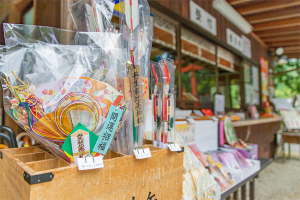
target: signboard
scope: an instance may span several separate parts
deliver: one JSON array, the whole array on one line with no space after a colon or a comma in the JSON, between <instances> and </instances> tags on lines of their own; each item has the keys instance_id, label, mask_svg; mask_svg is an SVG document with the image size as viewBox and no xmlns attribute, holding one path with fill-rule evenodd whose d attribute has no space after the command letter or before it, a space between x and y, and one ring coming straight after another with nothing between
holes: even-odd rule
<instances>
[{"instance_id":1,"label":"signboard","mask_svg":"<svg viewBox=\"0 0 300 200\"><path fill-rule=\"evenodd\" d=\"M192 1L190 1L190 20L198 25L209 32L215 36L217 35L217 31L216 18L211 15L197 4Z\"/></svg>"},{"instance_id":2,"label":"signboard","mask_svg":"<svg viewBox=\"0 0 300 200\"><path fill-rule=\"evenodd\" d=\"M244 55L249 58L253 57L252 56L251 47L251 43L250 38L249 40L246 36L242 35L241 37L243 41L243 52L242 50L243 55Z\"/></svg>"},{"instance_id":3,"label":"signboard","mask_svg":"<svg viewBox=\"0 0 300 200\"><path fill-rule=\"evenodd\" d=\"M228 44L241 52L243 52L243 41L241 37L231 30L232 29L227 28L226 30L227 44Z\"/></svg>"}]
</instances>

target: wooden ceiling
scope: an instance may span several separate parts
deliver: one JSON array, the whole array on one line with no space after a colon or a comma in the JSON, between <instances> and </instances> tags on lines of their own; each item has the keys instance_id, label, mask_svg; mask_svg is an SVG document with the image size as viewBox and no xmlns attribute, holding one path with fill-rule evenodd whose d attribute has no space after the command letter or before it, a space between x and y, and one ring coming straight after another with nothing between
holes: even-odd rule
<instances>
[{"instance_id":1,"label":"wooden ceiling","mask_svg":"<svg viewBox=\"0 0 300 200\"><path fill-rule=\"evenodd\" d=\"M286 55L290 58L300 58L300 0L227 0L231 5L233 7L253 26L253 32L268 46L270 50L275 51L276 48L280 47L284 47L284 55Z\"/></svg>"}]
</instances>

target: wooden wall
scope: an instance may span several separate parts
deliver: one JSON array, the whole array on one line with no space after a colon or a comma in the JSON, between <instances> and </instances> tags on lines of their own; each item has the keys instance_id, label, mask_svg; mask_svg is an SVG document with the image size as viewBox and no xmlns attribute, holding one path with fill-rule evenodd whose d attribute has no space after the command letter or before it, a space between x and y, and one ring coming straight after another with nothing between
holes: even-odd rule
<instances>
[{"instance_id":1,"label":"wooden wall","mask_svg":"<svg viewBox=\"0 0 300 200\"><path fill-rule=\"evenodd\" d=\"M217 35L216 37L220 40L226 43L226 28L230 28L233 31L240 36L244 33L241 31L234 25L224 17L216 10L213 8L212 4L213 0L192 0L205 10L216 18L217 22ZM189 20L190 13L189 10L189 0L157 0L157 2L176 13ZM271 60L268 54L268 50L267 46L263 46L253 35L254 34L243 34L251 40L252 55L252 59L258 62L261 56L267 60ZM199 29L202 29L199 27L198 25ZM197 26L196 23L195 26ZM203 31L205 31L204 28Z\"/></svg>"}]
</instances>

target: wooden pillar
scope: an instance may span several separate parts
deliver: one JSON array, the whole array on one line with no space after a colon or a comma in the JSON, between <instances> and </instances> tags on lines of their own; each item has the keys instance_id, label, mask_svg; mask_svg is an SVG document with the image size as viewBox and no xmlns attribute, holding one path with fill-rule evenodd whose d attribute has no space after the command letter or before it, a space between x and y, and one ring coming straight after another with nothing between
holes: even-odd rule
<instances>
[{"instance_id":1,"label":"wooden pillar","mask_svg":"<svg viewBox=\"0 0 300 200\"><path fill-rule=\"evenodd\" d=\"M35 25L48 26L53 27L60 28L61 20L60 22L61 18L61 0L34 0L33 4L34 10L34 23ZM62 1L63 3L65 0Z\"/></svg>"},{"instance_id":2,"label":"wooden pillar","mask_svg":"<svg viewBox=\"0 0 300 200\"><path fill-rule=\"evenodd\" d=\"M60 17L61 15L60 27L63 29L69 30L76 31L75 25L74 25L71 14L70 15L69 7L73 4L77 2L79 0L61 0L61 11Z\"/></svg>"},{"instance_id":3,"label":"wooden pillar","mask_svg":"<svg viewBox=\"0 0 300 200\"><path fill-rule=\"evenodd\" d=\"M245 90L244 75L244 61L245 63L244 59L242 59L240 67L240 72L239 70L240 75L240 79L239 84L240 82L239 86L240 84L240 93L241 99L240 106L241 108L246 110L245 99Z\"/></svg>"},{"instance_id":4,"label":"wooden pillar","mask_svg":"<svg viewBox=\"0 0 300 200\"><path fill-rule=\"evenodd\" d=\"M242 200L246 199L246 184L244 184L241 188L241 198Z\"/></svg>"},{"instance_id":5,"label":"wooden pillar","mask_svg":"<svg viewBox=\"0 0 300 200\"><path fill-rule=\"evenodd\" d=\"M218 63L218 46L215 46L215 63L216 61L215 66L215 70L216 84L216 92L218 95L219 91L219 78Z\"/></svg>"},{"instance_id":6,"label":"wooden pillar","mask_svg":"<svg viewBox=\"0 0 300 200\"><path fill-rule=\"evenodd\" d=\"M177 24L176 31L176 46L177 58L178 64L177 68L178 74L178 92L177 90L178 94L178 101L181 102L182 100L182 85L181 72L182 74L181 69L181 24L179 24L181 23Z\"/></svg>"}]
</instances>

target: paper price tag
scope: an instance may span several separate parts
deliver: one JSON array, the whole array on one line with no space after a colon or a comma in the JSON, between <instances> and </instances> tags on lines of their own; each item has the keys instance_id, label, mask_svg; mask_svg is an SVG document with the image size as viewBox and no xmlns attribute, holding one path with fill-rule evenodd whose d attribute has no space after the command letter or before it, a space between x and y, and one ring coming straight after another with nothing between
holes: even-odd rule
<instances>
[{"instance_id":1,"label":"paper price tag","mask_svg":"<svg viewBox=\"0 0 300 200\"><path fill-rule=\"evenodd\" d=\"M172 151L182 151L181 147L177 144L171 143L169 144L168 145L168 146L171 152Z\"/></svg>"},{"instance_id":2,"label":"paper price tag","mask_svg":"<svg viewBox=\"0 0 300 200\"><path fill-rule=\"evenodd\" d=\"M135 155L136 159L143 159L151 157L151 153L149 149L149 148L144 149L140 148L136 149L133 150Z\"/></svg>"},{"instance_id":3,"label":"paper price tag","mask_svg":"<svg viewBox=\"0 0 300 200\"><path fill-rule=\"evenodd\" d=\"M102 156L97 156L99 157L96 157L92 158L94 157L79 158L77 159L78 167L79 170L88 170L92 169L103 168L104 166Z\"/></svg>"}]
</instances>

